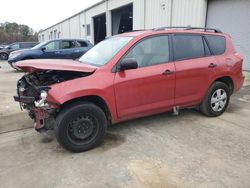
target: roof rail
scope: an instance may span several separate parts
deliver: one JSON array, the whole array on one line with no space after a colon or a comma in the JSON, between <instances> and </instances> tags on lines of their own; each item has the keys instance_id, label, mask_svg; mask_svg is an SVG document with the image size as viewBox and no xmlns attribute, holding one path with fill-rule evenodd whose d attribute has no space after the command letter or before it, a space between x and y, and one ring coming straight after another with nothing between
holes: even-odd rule
<instances>
[{"instance_id":1,"label":"roof rail","mask_svg":"<svg viewBox=\"0 0 250 188\"><path fill-rule=\"evenodd\" d=\"M167 27L163 27L155 28L152 30L157 31L168 29L179 29L192 30L196 30L196 29L207 31L214 31L216 33L222 33L222 31L218 29L213 28L199 27L183 26L165 26Z\"/></svg>"}]
</instances>

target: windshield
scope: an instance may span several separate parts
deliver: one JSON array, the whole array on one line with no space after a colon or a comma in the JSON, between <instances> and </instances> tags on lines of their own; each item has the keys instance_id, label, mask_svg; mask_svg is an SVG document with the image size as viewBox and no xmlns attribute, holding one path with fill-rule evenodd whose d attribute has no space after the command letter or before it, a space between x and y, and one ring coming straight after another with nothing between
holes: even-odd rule
<instances>
[{"instance_id":1,"label":"windshield","mask_svg":"<svg viewBox=\"0 0 250 188\"><path fill-rule=\"evenodd\" d=\"M96 45L83 55L79 60L81 62L92 65L97 66L102 66L106 64L112 57L128 43L132 38L133 37L112 37L101 42Z\"/></svg>"},{"instance_id":2,"label":"windshield","mask_svg":"<svg viewBox=\"0 0 250 188\"><path fill-rule=\"evenodd\" d=\"M41 47L47 43L47 41L43 41L45 42L42 42L30 49L40 49L40 47Z\"/></svg>"}]
</instances>

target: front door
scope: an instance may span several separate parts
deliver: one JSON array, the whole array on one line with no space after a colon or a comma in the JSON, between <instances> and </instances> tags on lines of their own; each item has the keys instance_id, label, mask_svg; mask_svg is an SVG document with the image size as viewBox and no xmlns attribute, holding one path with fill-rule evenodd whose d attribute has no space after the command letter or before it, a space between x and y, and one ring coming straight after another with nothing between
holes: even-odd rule
<instances>
[{"instance_id":1,"label":"front door","mask_svg":"<svg viewBox=\"0 0 250 188\"><path fill-rule=\"evenodd\" d=\"M61 53L60 46L60 41L55 40L57 41L52 41L47 44L43 47L45 47L45 51L44 49L43 54L40 55L42 56L38 58L50 59L55 58L59 58L57 59L63 58Z\"/></svg>"},{"instance_id":2,"label":"front door","mask_svg":"<svg viewBox=\"0 0 250 188\"><path fill-rule=\"evenodd\" d=\"M123 58L136 58L139 68L117 72L115 76L114 85L117 109L118 117L121 119L129 119L129 118L152 114L168 110L174 106L175 73L175 68L174 64L171 60L169 53L170 50L169 45L169 36L165 35L166 36L157 36L145 39L135 45Z\"/></svg>"}]
</instances>

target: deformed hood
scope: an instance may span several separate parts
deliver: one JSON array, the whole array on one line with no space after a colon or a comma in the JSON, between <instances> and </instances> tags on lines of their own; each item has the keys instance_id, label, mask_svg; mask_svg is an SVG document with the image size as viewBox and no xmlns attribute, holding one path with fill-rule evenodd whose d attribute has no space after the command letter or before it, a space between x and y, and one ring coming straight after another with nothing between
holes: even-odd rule
<instances>
[{"instance_id":1,"label":"deformed hood","mask_svg":"<svg viewBox=\"0 0 250 188\"><path fill-rule=\"evenodd\" d=\"M68 71L85 72L89 73L94 72L97 68L97 67L89 65L72 60L54 59L37 59L33 60L26 60L15 63L15 66L19 68L25 72L38 72L46 70L61 70Z\"/></svg>"}]
</instances>

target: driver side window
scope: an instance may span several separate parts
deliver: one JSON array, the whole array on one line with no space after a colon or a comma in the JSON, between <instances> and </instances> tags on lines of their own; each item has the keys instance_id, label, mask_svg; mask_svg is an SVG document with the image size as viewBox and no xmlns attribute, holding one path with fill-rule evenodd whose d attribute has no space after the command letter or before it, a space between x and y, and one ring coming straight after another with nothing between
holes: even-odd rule
<instances>
[{"instance_id":1,"label":"driver side window","mask_svg":"<svg viewBox=\"0 0 250 188\"><path fill-rule=\"evenodd\" d=\"M45 46L46 50L58 50L59 48L60 42L58 41L53 41L51 42L46 45Z\"/></svg>"},{"instance_id":2,"label":"driver side window","mask_svg":"<svg viewBox=\"0 0 250 188\"><path fill-rule=\"evenodd\" d=\"M165 63L169 61L169 37L165 35L166 36L158 36L145 39L135 45L132 49L125 57L126 58L133 58L137 59L138 67L144 67L159 64Z\"/></svg>"}]
</instances>

